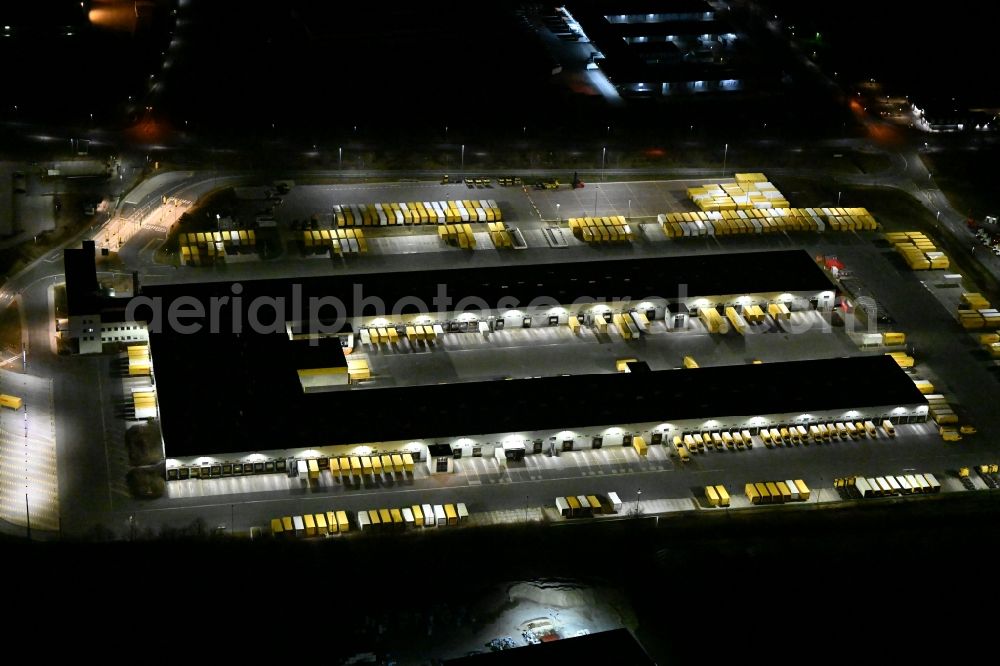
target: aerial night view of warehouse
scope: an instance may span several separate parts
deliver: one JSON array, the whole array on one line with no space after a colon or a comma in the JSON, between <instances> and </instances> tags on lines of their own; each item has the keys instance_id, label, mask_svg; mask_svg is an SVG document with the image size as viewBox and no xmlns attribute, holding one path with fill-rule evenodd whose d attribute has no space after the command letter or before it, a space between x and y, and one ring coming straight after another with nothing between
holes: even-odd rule
<instances>
[{"instance_id":1,"label":"aerial night view of warehouse","mask_svg":"<svg viewBox=\"0 0 1000 666\"><path fill-rule=\"evenodd\" d=\"M705 642L691 638L711 620L740 654L778 653L791 646L753 621L767 599L782 600L789 635L829 640L824 603L888 586L955 589L940 566L918 566L913 580L896 579L899 552L919 563L956 562L955 579L983 578L1000 496L1000 414L993 394L1000 374L1000 204L994 183L1000 91L986 84L975 3L901 29L896 11L848 0L828 11L783 0L609 0L381 5L220 0L54 0L0 7L0 49L10 62L0 112L0 525L20 586L74 562L94 562L86 579L124 588L129 603L153 608L135 582L158 579L156 594L195 588L234 608L266 609L329 578L352 604L322 609L333 664L545 663L658 664L703 660ZM918 66L900 55L954 30L969 47Z\"/></svg>"}]
</instances>

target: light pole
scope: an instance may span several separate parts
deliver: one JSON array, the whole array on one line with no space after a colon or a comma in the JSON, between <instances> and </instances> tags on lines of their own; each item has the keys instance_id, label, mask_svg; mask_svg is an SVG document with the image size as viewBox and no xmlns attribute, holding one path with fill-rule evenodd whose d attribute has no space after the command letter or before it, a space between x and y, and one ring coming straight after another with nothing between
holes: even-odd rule
<instances>
[{"instance_id":1,"label":"light pole","mask_svg":"<svg viewBox=\"0 0 1000 666\"><path fill-rule=\"evenodd\" d=\"M556 203L556 207L557 213L558 222L561 223L560 204L561 203Z\"/></svg>"},{"instance_id":2,"label":"light pole","mask_svg":"<svg viewBox=\"0 0 1000 666\"><path fill-rule=\"evenodd\" d=\"M628 202L628 214L627 219L630 223L631 219L631 199L629 199Z\"/></svg>"},{"instance_id":3,"label":"light pole","mask_svg":"<svg viewBox=\"0 0 1000 666\"><path fill-rule=\"evenodd\" d=\"M639 503L641 496L642 492L641 489L637 489L636 505L635 509L635 513L638 517L639 511Z\"/></svg>"},{"instance_id":4,"label":"light pole","mask_svg":"<svg viewBox=\"0 0 1000 666\"><path fill-rule=\"evenodd\" d=\"M842 193L843 192L839 191L838 192L837 206L840 207L841 201L841 197Z\"/></svg>"},{"instance_id":5,"label":"light pole","mask_svg":"<svg viewBox=\"0 0 1000 666\"><path fill-rule=\"evenodd\" d=\"M463 174L464 172L464 148L465 148L464 144L461 144L461 166L460 170Z\"/></svg>"},{"instance_id":6,"label":"light pole","mask_svg":"<svg viewBox=\"0 0 1000 666\"><path fill-rule=\"evenodd\" d=\"M605 175L606 153L606 146L602 148L602 183L605 179Z\"/></svg>"},{"instance_id":7,"label":"light pole","mask_svg":"<svg viewBox=\"0 0 1000 666\"><path fill-rule=\"evenodd\" d=\"M338 170L342 170L342 147L338 147Z\"/></svg>"},{"instance_id":8,"label":"light pole","mask_svg":"<svg viewBox=\"0 0 1000 666\"><path fill-rule=\"evenodd\" d=\"M728 143L725 144L724 153L724 160L723 164L722 177L724 178L726 173L726 169L728 153Z\"/></svg>"}]
</instances>

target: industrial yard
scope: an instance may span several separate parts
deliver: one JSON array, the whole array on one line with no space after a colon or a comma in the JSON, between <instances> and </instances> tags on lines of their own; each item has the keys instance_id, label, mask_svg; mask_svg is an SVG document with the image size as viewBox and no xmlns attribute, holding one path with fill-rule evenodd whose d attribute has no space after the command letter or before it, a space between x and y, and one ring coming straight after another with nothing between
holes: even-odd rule
<instances>
[{"instance_id":1,"label":"industrial yard","mask_svg":"<svg viewBox=\"0 0 1000 666\"><path fill-rule=\"evenodd\" d=\"M297 185L284 180L271 218L285 251L264 261L223 241L213 268L187 261L167 283L153 274L144 280L141 293L168 303L183 294L203 301L232 294L237 279L245 304L259 297L289 299L295 283L304 301L314 294L336 295L349 307L355 286L388 306L407 296L422 303L403 315L350 313L328 344L302 355L318 322L292 321L282 336L251 336L237 345L215 337L153 334L127 354L147 344L152 353L127 384L139 419L154 399L166 441L165 495L146 504L161 524L183 525L195 504L232 529L303 537L360 534L394 525L403 530L442 527L711 511L723 507L721 487L731 508L860 501L870 480L897 483L878 495L926 495L916 475L930 475L943 493L964 492L963 470L992 462L978 452L992 416L981 395L962 388L961 373L990 377L992 363L973 358L934 362L960 332L958 294L983 310L972 285L925 236L901 237L921 244L901 249L899 231L883 236L876 215L862 207L841 208L824 202L789 201L764 174L750 173L727 179L606 183L547 191L478 179L481 184ZM685 422L683 409L661 409L657 418L631 417L626 396L649 391L627 388L642 378L746 368L748 379L706 380L706 395L734 382L747 387L815 385L809 362L885 357L909 386L915 403L906 408L852 395L855 372L843 370L842 411L823 417L821 401L770 408L786 414L759 424L761 405L730 422L724 406ZM442 415L425 423L408 417L397 429L365 426L387 405L399 403ZM302 411L335 417L329 422L308 418L299 441L289 440L273 415ZM574 423L570 403L553 411L551 396L593 395L593 423ZM451 287L452 303L476 296L486 303L465 314L435 308L433 285ZM505 294L523 304L554 293L542 306L498 308L496 287L510 280L537 285ZM217 367L216 381L178 391L185 378L208 364ZM237 414L254 399L237 387L269 386L251 420ZM754 379L756 372L790 366L786 379ZM583 295L612 304L604 309L570 305ZM489 404L513 406L492 426ZM276 188L251 188L250 196L275 197ZM156 376L156 391L141 388L144 373ZM550 418L539 420L527 406L543 405ZM356 417L337 425L338 406ZM930 254L925 265L913 261L913 250ZM308 402L299 407L285 401L298 393ZM110 381L105 402L123 390ZM525 249L501 241L500 228ZM571 497L581 508L561 511ZM239 208L226 211L239 227ZM246 355L268 361L247 366ZM468 241L452 240L450 226ZM190 231L181 241L200 244Z\"/></svg>"}]
</instances>

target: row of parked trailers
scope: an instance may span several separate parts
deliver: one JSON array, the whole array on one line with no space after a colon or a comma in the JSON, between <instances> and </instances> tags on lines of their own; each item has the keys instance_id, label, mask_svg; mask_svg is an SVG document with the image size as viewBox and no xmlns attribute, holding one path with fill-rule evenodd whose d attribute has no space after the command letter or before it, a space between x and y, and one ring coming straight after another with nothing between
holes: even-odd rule
<instances>
[{"instance_id":1,"label":"row of parked trailers","mask_svg":"<svg viewBox=\"0 0 1000 666\"><path fill-rule=\"evenodd\" d=\"M775 446L830 442L836 439L856 439L864 437L878 438L878 429L872 421L868 420L863 422L835 422L804 425L789 425L771 428L760 427L756 434L767 449ZM734 429L730 430L688 433L674 436L673 442L675 450L682 459L687 459L687 453L704 453L706 449L724 450L749 449L754 447L754 437L749 429ZM882 428L887 436L895 437L895 428L889 420L883 420Z\"/></svg>"},{"instance_id":2,"label":"row of parked trailers","mask_svg":"<svg viewBox=\"0 0 1000 666\"><path fill-rule=\"evenodd\" d=\"M152 366L150 353L148 345L144 344L138 345L130 345L127 347L128 369L129 376L146 376L150 375Z\"/></svg>"},{"instance_id":3,"label":"row of parked trailers","mask_svg":"<svg viewBox=\"0 0 1000 666\"><path fill-rule=\"evenodd\" d=\"M401 474L412 474L414 470L414 461L411 453L363 456L333 457L323 457L307 459L300 459L296 461L298 476L303 479L318 480L322 471L329 470L332 476L344 480L359 480L364 477L380 477L384 474L388 475Z\"/></svg>"},{"instance_id":4,"label":"row of parked trailers","mask_svg":"<svg viewBox=\"0 0 1000 666\"><path fill-rule=\"evenodd\" d=\"M471 224L455 224L447 223L438 227L438 234L440 239L446 243L454 245L464 249L474 249L477 244Z\"/></svg>"},{"instance_id":5,"label":"row of parked trailers","mask_svg":"<svg viewBox=\"0 0 1000 666\"><path fill-rule=\"evenodd\" d=\"M965 329L1000 329L1000 311L991 306L990 302L978 292L962 293L958 311L959 321ZM986 348L992 352L996 350L995 341L990 341ZM994 356L999 355L994 352Z\"/></svg>"},{"instance_id":6,"label":"row of parked trailers","mask_svg":"<svg viewBox=\"0 0 1000 666\"><path fill-rule=\"evenodd\" d=\"M810 490L802 479L791 480L749 483L745 483L745 493L748 500L754 505L763 504L774 504L798 501L807 501L810 496Z\"/></svg>"},{"instance_id":7,"label":"row of parked trailers","mask_svg":"<svg viewBox=\"0 0 1000 666\"><path fill-rule=\"evenodd\" d=\"M211 232L192 232L179 234L179 245L182 262L186 265L196 265L211 264L225 260L226 255L232 255L256 252L256 236L254 230L228 230Z\"/></svg>"},{"instance_id":8,"label":"row of parked trailers","mask_svg":"<svg viewBox=\"0 0 1000 666\"><path fill-rule=\"evenodd\" d=\"M605 495L586 495L555 497L556 508L563 517L571 518L580 517L589 517L602 514L618 514L622 507L622 503L616 492L609 492Z\"/></svg>"},{"instance_id":9,"label":"row of parked trailers","mask_svg":"<svg viewBox=\"0 0 1000 666\"><path fill-rule=\"evenodd\" d=\"M289 467L286 459L273 460L239 463L223 462L197 466L189 466L171 467L167 469L167 480L185 480L191 478L198 478L202 479L237 476L246 476L259 474L286 473Z\"/></svg>"},{"instance_id":10,"label":"row of parked trailers","mask_svg":"<svg viewBox=\"0 0 1000 666\"><path fill-rule=\"evenodd\" d=\"M287 516L271 519L271 532L274 537L311 537L343 534L351 531L347 511L340 510L313 514L306 514L299 516Z\"/></svg>"},{"instance_id":11,"label":"row of parked trailers","mask_svg":"<svg viewBox=\"0 0 1000 666\"><path fill-rule=\"evenodd\" d=\"M302 243L303 251L308 254L320 254L331 251L335 254L363 254L368 252L367 240L362 229L324 229L322 230L309 230L303 231Z\"/></svg>"},{"instance_id":12,"label":"row of parked trailers","mask_svg":"<svg viewBox=\"0 0 1000 666\"><path fill-rule=\"evenodd\" d=\"M711 507L726 507L730 506L730 496L726 488L721 485L709 485L705 486L705 497Z\"/></svg>"},{"instance_id":13,"label":"row of parked trailers","mask_svg":"<svg viewBox=\"0 0 1000 666\"><path fill-rule=\"evenodd\" d=\"M703 211L734 211L740 209L747 209L787 207L789 203L782 193L761 174L736 174L738 182L725 184L709 183L687 188L687 194L690 200Z\"/></svg>"},{"instance_id":14,"label":"row of parked trailers","mask_svg":"<svg viewBox=\"0 0 1000 666\"><path fill-rule=\"evenodd\" d=\"M575 237L587 243L621 243L630 242L633 238L632 231L624 216L611 216L607 217L595 217L569 218L568 222L571 230Z\"/></svg>"},{"instance_id":15,"label":"row of parked trailers","mask_svg":"<svg viewBox=\"0 0 1000 666\"><path fill-rule=\"evenodd\" d=\"M387 344L398 342L400 338L400 330L404 336L411 341L432 341L445 332L441 325L414 325L364 328L360 330L361 342L367 344Z\"/></svg>"},{"instance_id":16,"label":"row of parked trailers","mask_svg":"<svg viewBox=\"0 0 1000 666\"><path fill-rule=\"evenodd\" d=\"M774 208L761 210L728 210L709 212L678 212L658 215L657 219L665 235L670 238L756 234L783 232L870 231L877 229L877 223L865 208Z\"/></svg>"},{"instance_id":17,"label":"row of parked trailers","mask_svg":"<svg viewBox=\"0 0 1000 666\"><path fill-rule=\"evenodd\" d=\"M834 479L834 487L849 493L855 493L862 498L881 497L899 495L936 493L941 491L941 486L933 474L925 473L893 476L889 475L874 477L853 476Z\"/></svg>"},{"instance_id":18,"label":"row of parked trailers","mask_svg":"<svg viewBox=\"0 0 1000 666\"><path fill-rule=\"evenodd\" d=\"M939 425L947 425L958 423L958 418L952 407L947 401L943 394L932 393L925 396L928 403L928 412L931 418Z\"/></svg>"},{"instance_id":19,"label":"row of parked trailers","mask_svg":"<svg viewBox=\"0 0 1000 666\"><path fill-rule=\"evenodd\" d=\"M502 213L495 200L451 200L445 201L362 204L342 204L333 206L333 214L337 227L402 225L407 224L429 224L495 222L502 222Z\"/></svg>"},{"instance_id":20,"label":"row of parked trailers","mask_svg":"<svg viewBox=\"0 0 1000 666\"><path fill-rule=\"evenodd\" d=\"M937 248L935 244L922 232L890 232L885 234L887 240L892 243L896 250L912 270L928 270L947 269L951 266L947 256Z\"/></svg>"},{"instance_id":21,"label":"row of parked trailers","mask_svg":"<svg viewBox=\"0 0 1000 666\"><path fill-rule=\"evenodd\" d=\"M469 513L464 502L453 504L415 504L409 507L362 510L357 513L358 528L362 531L368 531L384 529L399 529L413 527L430 527L452 525L456 525L468 519Z\"/></svg>"}]
</instances>

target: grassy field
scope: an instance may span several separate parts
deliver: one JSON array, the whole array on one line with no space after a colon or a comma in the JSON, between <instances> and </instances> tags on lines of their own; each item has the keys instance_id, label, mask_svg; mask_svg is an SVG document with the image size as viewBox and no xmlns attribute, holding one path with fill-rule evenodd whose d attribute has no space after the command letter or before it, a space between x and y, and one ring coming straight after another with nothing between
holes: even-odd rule
<instances>
[{"instance_id":1,"label":"grassy field","mask_svg":"<svg viewBox=\"0 0 1000 666\"><path fill-rule=\"evenodd\" d=\"M995 150L980 149L982 150L952 150L923 154L922 159L939 187L944 191L956 209L980 222L985 215L1000 215L1000 191L997 187L996 165L1000 154Z\"/></svg>"}]
</instances>

